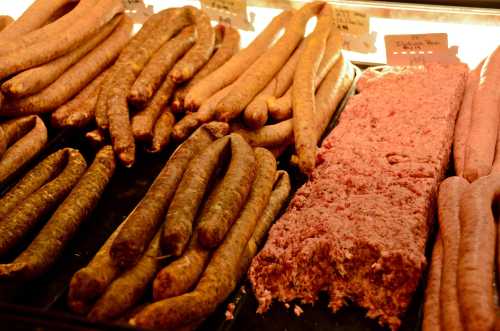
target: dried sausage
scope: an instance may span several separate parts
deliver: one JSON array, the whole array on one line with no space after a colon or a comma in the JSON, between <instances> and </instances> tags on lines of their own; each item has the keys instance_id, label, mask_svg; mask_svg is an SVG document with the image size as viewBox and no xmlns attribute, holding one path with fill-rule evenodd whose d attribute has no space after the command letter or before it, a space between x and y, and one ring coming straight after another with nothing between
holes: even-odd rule
<instances>
[{"instance_id":1,"label":"dried sausage","mask_svg":"<svg viewBox=\"0 0 500 331\"><path fill-rule=\"evenodd\" d=\"M20 139L34 127L36 123L36 116L31 115L27 116L9 120L0 124L4 132L6 141L8 146L10 146Z\"/></svg>"},{"instance_id":2,"label":"dried sausage","mask_svg":"<svg viewBox=\"0 0 500 331\"><path fill-rule=\"evenodd\" d=\"M249 144L254 147L274 147L279 146L286 142L290 142L293 141L293 127L292 120L290 119L274 124L267 125L259 129L252 131L253 130L248 130L237 124L232 124L231 127L232 131L237 133L244 137Z\"/></svg>"},{"instance_id":3,"label":"dried sausage","mask_svg":"<svg viewBox=\"0 0 500 331\"><path fill-rule=\"evenodd\" d=\"M157 153L165 149L169 142L173 127L175 123L175 118L170 109L171 108L166 108L162 113L156 122L154 127L152 140L150 146L146 150L147 152L152 153Z\"/></svg>"}]
</instances>

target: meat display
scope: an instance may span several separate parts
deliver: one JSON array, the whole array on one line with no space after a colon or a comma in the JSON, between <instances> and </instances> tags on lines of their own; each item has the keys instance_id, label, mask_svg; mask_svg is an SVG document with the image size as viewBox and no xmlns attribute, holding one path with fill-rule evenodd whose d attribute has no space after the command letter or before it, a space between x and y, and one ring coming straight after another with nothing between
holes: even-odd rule
<instances>
[{"instance_id":1,"label":"meat display","mask_svg":"<svg viewBox=\"0 0 500 331\"><path fill-rule=\"evenodd\" d=\"M449 65L432 64L427 66L374 68L365 71L358 84L359 94L351 98L337 126L324 142L318 153L317 166L308 182L298 190L286 212L271 229L267 243L252 263L249 275L262 312L268 309L273 299L285 302L298 299L305 303L313 303L322 290L329 294L331 310L336 311L350 301L368 310L367 315L394 330L400 326L400 319L408 306L426 265L425 246L433 220L438 186L443 177L449 160L456 116L461 103L468 70L463 64Z\"/></svg>"}]
</instances>

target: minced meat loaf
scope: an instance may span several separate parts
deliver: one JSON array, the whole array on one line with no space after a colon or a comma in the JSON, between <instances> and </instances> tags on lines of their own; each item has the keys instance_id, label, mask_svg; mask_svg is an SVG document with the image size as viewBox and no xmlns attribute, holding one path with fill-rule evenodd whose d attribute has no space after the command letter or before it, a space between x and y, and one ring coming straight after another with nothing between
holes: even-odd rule
<instances>
[{"instance_id":1,"label":"minced meat loaf","mask_svg":"<svg viewBox=\"0 0 500 331\"><path fill-rule=\"evenodd\" d=\"M400 326L400 317L408 306L417 286L426 263L424 251L433 217L437 189L448 164L456 115L461 103L467 72L466 65L434 65L415 67L388 67L365 71L358 84L360 93L350 99L338 125L324 142L318 154L318 164L310 180L298 190L287 211L271 229L266 245L253 261L249 275L262 312L268 309L272 299L287 301L298 299L305 303L313 303L321 290L329 293L331 310L336 311L349 301L367 309L369 318L378 318L380 324L389 326L394 330Z\"/></svg>"}]
</instances>

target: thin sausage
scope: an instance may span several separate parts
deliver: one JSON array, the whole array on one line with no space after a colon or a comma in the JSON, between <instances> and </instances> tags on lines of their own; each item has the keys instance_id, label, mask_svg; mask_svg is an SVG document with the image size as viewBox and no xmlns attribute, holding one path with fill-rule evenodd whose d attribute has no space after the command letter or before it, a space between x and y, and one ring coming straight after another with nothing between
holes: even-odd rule
<instances>
[{"instance_id":1,"label":"thin sausage","mask_svg":"<svg viewBox=\"0 0 500 331\"><path fill-rule=\"evenodd\" d=\"M111 179L115 169L114 155L111 147L107 146L98 152L94 161L78 182L66 199L60 205L46 224L28 247L12 263L0 265L0 279L5 278L20 280L32 280L44 274L52 267L64 248L74 235L82 223L90 214L98 202L104 190Z\"/></svg>"},{"instance_id":2,"label":"thin sausage","mask_svg":"<svg viewBox=\"0 0 500 331\"><path fill-rule=\"evenodd\" d=\"M69 149L67 163L63 170L56 178L44 185L34 193L29 196L0 222L0 257L9 251L39 222L41 217L44 215L65 198L77 182L87 167L85 160L77 150Z\"/></svg>"},{"instance_id":3,"label":"thin sausage","mask_svg":"<svg viewBox=\"0 0 500 331\"><path fill-rule=\"evenodd\" d=\"M254 40L249 46L237 53L229 60L216 70L196 84L192 87L186 96L185 101L185 106L187 109L194 110L198 109L203 102L205 100L220 90L234 82L248 67L258 59L273 42L277 34L292 16L292 11L285 11L274 18L268 26Z\"/></svg>"},{"instance_id":4,"label":"thin sausage","mask_svg":"<svg viewBox=\"0 0 500 331\"><path fill-rule=\"evenodd\" d=\"M4 132L6 141L7 141L7 146L10 146L20 139L34 127L36 123L36 116L31 115L27 116L9 120L0 124Z\"/></svg>"},{"instance_id":5,"label":"thin sausage","mask_svg":"<svg viewBox=\"0 0 500 331\"><path fill-rule=\"evenodd\" d=\"M249 144L254 147L276 147L282 145L283 143L293 141L293 124L291 119L274 124L267 125L254 131L246 129L240 125L236 124L232 124L231 127L232 131L237 133L244 137Z\"/></svg>"},{"instance_id":6,"label":"thin sausage","mask_svg":"<svg viewBox=\"0 0 500 331\"><path fill-rule=\"evenodd\" d=\"M166 255L180 256L187 245L192 234L193 223L208 186L216 171L221 165L222 161L226 158L229 151L230 140L227 136L218 140L213 143L191 161L185 172L173 198L167 213L164 227L161 238L162 252Z\"/></svg>"},{"instance_id":7,"label":"thin sausage","mask_svg":"<svg viewBox=\"0 0 500 331\"><path fill-rule=\"evenodd\" d=\"M448 178L441 183L439 189L438 203L440 234L443 247L442 257L443 255L440 295L440 319L443 330L462 330L462 324L460 316L460 310L458 302L457 279L457 274L458 256L460 237L460 201L461 197L468 186L468 182L463 178L455 176Z\"/></svg>"},{"instance_id":8,"label":"thin sausage","mask_svg":"<svg viewBox=\"0 0 500 331\"><path fill-rule=\"evenodd\" d=\"M256 164L256 160L251 148L245 140L239 134L231 134L231 160L228 169L225 174L221 184L221 189L212 206L206 214L201 215L197 229L198 237L201 244L207 248L213 248L218 246L223 240L228 231L237 218L251 190L255 178Z\"/></svg>"},{"instance_id":9,"label":"thin sausage","mask_svg":"<svg viewBox=\"0 0 500 331\"><path fill-rule=\"evenodd\" d=\"M156 122L154 127L152 140L150 146L146 148L146 151L150 153L157 153L163 151L170 141L172 130L175 123L175 118L169 108L166 108L162 113Z\"/></svg>"},{"instance_id":10,"label":"thin sausage","mask_svg":"<svg viewBox=\"0 0 500 331\"><path fill-rule=\"evenodd\" d=\"M440 299L441 281L443 258L443 244L440 236L438 235L433 249L431 262L429 272L427 278L427 285L425 291L425 296L423 308L423 314L422 331L441 331L440 314Z\"/></svg>"},{"instance_id":11,"label":"thin sausage","mask_svg":"<svg viewBox=\"0 0 500 331\"><path fill-rule=\"evenodd\" d=\"M0 161L0 183L3 182L13 174L21 167L34 158L38 154L41 152L47 141L47 129L40 118L36 117L36 121L35 125L28 133L7 149Z\"/></svg>"}]
</instances>

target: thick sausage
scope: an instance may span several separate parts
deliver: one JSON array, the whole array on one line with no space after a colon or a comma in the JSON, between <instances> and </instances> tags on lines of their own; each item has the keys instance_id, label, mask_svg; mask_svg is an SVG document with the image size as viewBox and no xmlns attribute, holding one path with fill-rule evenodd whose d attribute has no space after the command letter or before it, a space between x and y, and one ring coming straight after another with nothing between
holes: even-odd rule
<instances>
[{"instance_id":1,"label":"thick sausage","mask_svg":"<svg viewBox=\"0 0 500 331\"><path fill-rule=\"evenodd\" d=\"M125 267L133 265L143 253L147 244L157 231L161 223L164 219L167 209L187 166L192 158L210 145L215 138L211 133L201 126L193 135L177 148L151 186L147 193L127 218L124 226L113 243L111 250L111 255L116 264Z\"/></svg>"},{"instance_id":2,"label":"thick sausage","mask_svg":"<svg viewBox=\"0 0 500 331\"><path fill-rule=\"evenodd\" d=\"M153 132L153 136L149 147L146 148L146 151L150 153L157 153L163 151L170 141L172 130L175 123L175 118L170 109L171 108L166 108L162 113L156 122L154 128Z\"/></svg>"},{"instance_id":3,"label":"thick sausage","mask_svg":"<svg viewBox=\"0 0 500 331\"><path fill-rule=\"evenodd\" d=\"M50 62L34 68L26 70L3 83L2 86L2 91L7 95L13 96L17 98L31 95L40 91L56 80L71 66L77 62L109 36L123 17L123 15L117 15L98 32L98 33L76 49Z\"/></svg>"},{"instance_id":4,"label":"thick sausage","mask_svg":"<svg viewBox=\"0 0 500 331\"><path fill-rule=\"evenodd\" d=\"M315 110L314 87L315 89L316 76L325 48L326 42L331 29L333 17L333 11L330 5L325 5L318 17L318 22L311 38L306 48L300 57L294 76L294 81L292 87L293 122L295 146L299 160L299 168L305 174L310 175L315 166L316 158L316 121L314 117Z\"/></svg>"},{"instance_id":5,"label":"thick sausage","mask_svg":"<svg viewBox=\"0 0 500 331\"><path fill-rule=\"evenodd\" d=\"M230 138L226 136L218 140L213 143L191 161L185 172L173 198L167 213L161 239L162 250L163 254L167 255L180 256L184 251L192 234L193 223L208 186L216 171L221 165L222 161L226 158L229 151L230 142Z\"/></svg>"},{"instance_id":6,"label":"thick sausage","mask_svg":"<svg viewBox=\"0 0 500 331\"><path fill-rule=\"evenodd\" d=\"M9 212L23 201L30 195L51 179L55 177L57 173L59 173L67 159L67 149L62 149L50 155L32 169L10 190L0 199L0 220L7 216Z\"/></svg>"},{"instance_id":7,"label":"thick sausage","mask_svg":"<svg viewBox=\"0 0 500 331\"><path fill-rule=\"evenodd\" d=\"M46 224L28 247L12 263L0 265L0 279L5 278L20 280L31 280L44 274L52 267L64 248L74 235L82 223L90 214L98 202L104 190L111 179L115 169L114 155L111 146L107 146L98 152L93 163L81 178L68 196L60 205Z\"/></svg>"},{"instance_id":8,"label":"thick sausage","mask_svg":"<svg viewBox=\"0 0 500 331\"><path fill-rule=\"evenodd\" d=\"M205 214L201 215L197 229L198 237L201 244L207 248L213 248L218 246L224 239L228 231L237 218L251 190L255 178L256 164L255 156L249 144L239 134L231 134L231 160L228 169L225 174L221 184L221 189L209 211Z\"/></svg>"},{"instance_id":9,"label":"thick sausage","mask_svg":"<svg viewBox=\"0 0 500 331\"><path fill-rule=\"evenodd\" d=\"M240 41L239 31L229 26L219 25L215 27L216 32L223 29L223 38L221 43L207 63L203 66L187 84L181 88L177 89L172 104L173 111L178 112L185 108L184 105L184 101L185 97L192 87L221 66L229 60L232 56L238 52Z\"/></svg>"},{"instance_id":10,"label":"thick sausage","mask_svg":"<svg viewBox=\"0 0 500 331\"><path fill-rule=\"evenodd\" d=\"M304 36L306 25L311 16L318 14L323 6L322 2L314 2L305 5L293 15L286 27L284 35L261 57L251 65L245 73L236 80L230 93L220 101L216 108L216 113L218 120L225 121L230 121L238 116L250 102L257 93L263 89L266 85L283 66L292 53ZM330 30L325 27L321 29L326 30L325 42ZM328 16L330 26L333 19L333 14ZM321 50L319 58L324 54ZM314 51L318 52L318 48ZM324 41L322 47L324 48Z\"/></svg>"},{"instance_id":11,"label":"thick sausage","mask_svg":"<svg viewBox=\"0 0 500 331\"><path fill-rule=\"evenodd\" d=\"M28 133L7 149L0 161L0 183L3 182L19 169L21 167L34 158L40 152L47 142L47 129L40 118L36 117L35 125Z\"/></svg>"},{"instance_id":12,"label":"thick sausage","mask_svg":"<svg viewBox=\"0 0 500 331\"><path fill-rule=\"evenodd\" d=\"M128 101L136 105L141 106L145 104L150 99L166 77L169 72L174 66L177 60L183 56L193 45L196 39L195 30L193 26L188 26L182 30L179 34L167 42L158 50L157 50L141 72L131 88L128 97Z\"/></svg>"},{"instance_id":13,"label":"thick sausage","mask_svg":"<svg viewBox=\"0 0 500 331\"><path fill-rule=\"evenodd\" d=\"M460 200L463 193L468 187L468 183L465 179L456 176L448 178L441 183L439 189L438 203L440 234L443 247L442 257L443 255L440 295L440 317L441 325L443 330L462 330L462 325L458 301L457 280L457 274L458 256L460 237Z\"/></svg>"},{"instance_id":14,"label":"thick sausage","mask_svg":"<svg viewBox=\"0 0 500 331\"><path fill-rule=\"evenodd\" d=\"M69 149L67 163L63 170L56 178L44 185L34 193L29 196L20 204L9 213L0 223L0 256L4 255L12 248L39 222L41 217L44 215L66 197L82 175L86 168L86 164L85 160L77 150Z\"/></svg>"},{"instance_id":15,"label":"thick sausage","mask_svg":"<svg viewBox=\"0 0 500 331\"><path fill-rule=\"evenodd\" d=\"M237 53L229 60L216 70L196 84L192 87L186 96L184 105L187 109L194 110L198 109L203 102L218 91L231 84L253 63L260 57L273 42L277 34L292 16L292 12L285 11L274 18L262 33L258 35L249 46Z\"/></svg>"},{"instance_id":16,"label":"thick sausage","mask_svg":"<svg viewBox=\"0 0 500 331\"><path fill-rule=\"evenodd\" d=\"M430 267L427 278L427 285L425 291L425 296L423 310L423 314L422 331L441 331L440 314L440 299L441 281L443 258L443 244L440 236L438 235L433 249Z\"/></svg>"},{"instance_id":17,"label":"thick sausage","mask_svg":"<svg viewBox=\"0 0 500 331\"><path fill-rule=\"evenodd\" d=\"M234 132L239 134L244 137L249 144L254 147L276 147L281 145L284 143L293 141L293 124L291 119L274 124L267 125L259 129L253 131L245 128L235 123L231 125L231 130Z\"/></svg>"},{"instance_id":18,"label":"thick sausage","mask_svg":"<svg viewBox=\"0 0 500 331\"><path fill-rule=\"evenodd\" d=\"M500 81L500 45L495 50L486 60L481 70L480 80L476 91L474 95L472 106L472 115L468 140L466 150L464 169L464 177L471 182L482 176L489 175L494 160L500 117L500 113L498 109L500 98L498 91L497 86Z\"/></svg>"},{"instance_id":19,"label":"thick sausage","mask_svg":"<svg viewBox=\"0 0 500 331\"><path fill-rule=\"evenodd\" d=\"M6 141L8 146L10 146L20 139L25 135L31 130L32 130L36 123L36 116L31 115L6 121L0 124L4 132Z\"/></svg>"},{"instance_id":20,"label":"thick sausage","mask_svg":"<svg viewBox=\"0 0 500 331\"><path fill-rule=\"evenodd\" d=\"M218 305L234 290L238 280L238 272L240 268L240 258L254 232L257 222L268 203L276 176L276 162L271 153L264 149L256 148L255 153L258 160L257 175L249 198L238 219L219 248L214 252L208 265L194 291L182 295L156 302L148 306L132 318L131 324L141 327L160 328L164 327L175 328L207 316L215 310Z\"/></svg>"}]
</instances>

